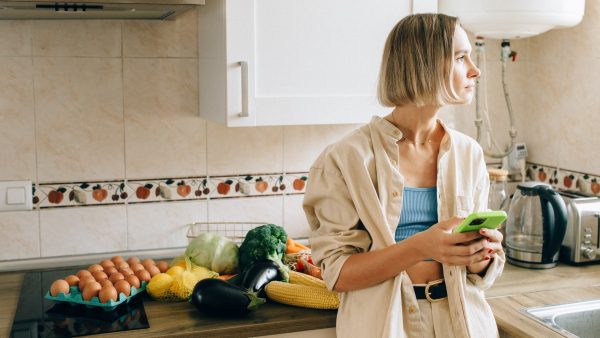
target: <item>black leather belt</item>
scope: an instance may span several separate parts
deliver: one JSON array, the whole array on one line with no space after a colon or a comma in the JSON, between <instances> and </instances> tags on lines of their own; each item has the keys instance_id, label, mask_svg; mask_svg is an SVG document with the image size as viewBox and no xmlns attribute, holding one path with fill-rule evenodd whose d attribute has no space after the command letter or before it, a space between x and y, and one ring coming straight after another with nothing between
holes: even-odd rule
<instances>
[{"instance_id":1,"label":"black leather belt","mask_svg":"<svg viewBox=\"0 0 600 338\"><path fill-rule=\"evenodd\" d=\"M447 292L445 283L443 279L433 281L424 286L414 286L414 291L417 299L426 299L431 302L441 301L447 297Z\"/></svg>"}]
</instances>

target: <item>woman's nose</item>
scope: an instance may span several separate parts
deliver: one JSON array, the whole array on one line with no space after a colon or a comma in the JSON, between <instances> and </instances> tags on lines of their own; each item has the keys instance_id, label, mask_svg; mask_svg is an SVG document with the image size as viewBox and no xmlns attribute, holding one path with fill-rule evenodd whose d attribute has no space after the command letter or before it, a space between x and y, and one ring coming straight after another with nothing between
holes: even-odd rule
<instances>
[{"instance_id":1,"label":"woman's nose","mask_svg":"<svg viewBox=\"0 0 600 338\"><path fill-rule=\"evenodd\" d=\"M470 66L472 66L469 70L467 74L468 78L476 78L480 76L481 74L481 72L478 67L473 64Z\"/></svg>"}]
</instances>

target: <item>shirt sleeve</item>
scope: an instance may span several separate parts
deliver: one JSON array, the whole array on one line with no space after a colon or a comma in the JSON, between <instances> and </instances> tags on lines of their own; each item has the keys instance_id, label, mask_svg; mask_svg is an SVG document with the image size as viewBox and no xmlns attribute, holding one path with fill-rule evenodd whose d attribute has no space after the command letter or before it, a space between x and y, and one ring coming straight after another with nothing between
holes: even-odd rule
<instances>
[{"instance_id":1,"label":"shirt sleeve","mask_svg":"<svg viewBox=\"0 0 600 338\"><path fill-rule=\"evenodd\" d=\"M479 147L478 158L478 166L476 182L474 193L474 211L488 211L489 178L486 165L484 159L483 151ZM482 290L485 290L492 286L495 281L502 273L505 261L505 253L495 254L494 255L491 262L485 271L483 277L478 274L470 273L467 274L467 278L476 286Z\"/></svg>"},{"instance_id":2,"label":"shirt sleeve","mask_svg":"<svg viewBox=\"0 0 600 338\"><path fill-rule=\"evenodd\" d=\"M359 217L344 179L340 173L333 170L312 167L310 171L303 206L311 230L310 239L313 260L322 270L322 276L329 289L333 290L343 265L350 255L368 250L371 244L371 239L367 231L359 225Z\"/></svg>"}]
</instances>

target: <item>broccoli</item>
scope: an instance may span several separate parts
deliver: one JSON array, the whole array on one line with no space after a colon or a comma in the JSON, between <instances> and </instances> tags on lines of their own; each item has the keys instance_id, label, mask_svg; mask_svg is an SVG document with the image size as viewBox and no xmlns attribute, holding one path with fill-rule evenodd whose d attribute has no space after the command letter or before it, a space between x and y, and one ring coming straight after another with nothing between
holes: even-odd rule
<instances>
[{"instance_id":1,"label":"broccoli","mask_svg":"<svg viewBox=\"0 0 600 338\"><path fill-rule=\"evenodd\" d=\"M264 259L272 260L279 265L279 270L283 281L287 282L289 279L288 267L283 264L282 259L286 251L287 232L282 227L272 224L265 224L251 230L246 234L245 238L240 247L238 253L239 265L243 275L256 261Z\"/></svg>"}]
</instances>

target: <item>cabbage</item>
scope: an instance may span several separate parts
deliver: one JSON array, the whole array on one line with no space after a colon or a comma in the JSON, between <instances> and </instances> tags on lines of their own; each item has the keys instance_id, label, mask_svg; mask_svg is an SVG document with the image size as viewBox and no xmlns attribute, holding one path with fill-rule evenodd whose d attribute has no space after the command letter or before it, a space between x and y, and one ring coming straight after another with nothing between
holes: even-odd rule
<instances>
[{"instance_id":1,"label":"cabbage","mask_svg":"<svg viewBox=\"0 0 600 338\"><path fill-rule=\"evenodd\" d=\"M209 232L201 234L193 239L189 244L186 250L185 254L194 264L205 267L220 274L232 274L237 272L238 266L238 246L233 242L227 238L217 233Z\"/></svg>"}]
</instances>

